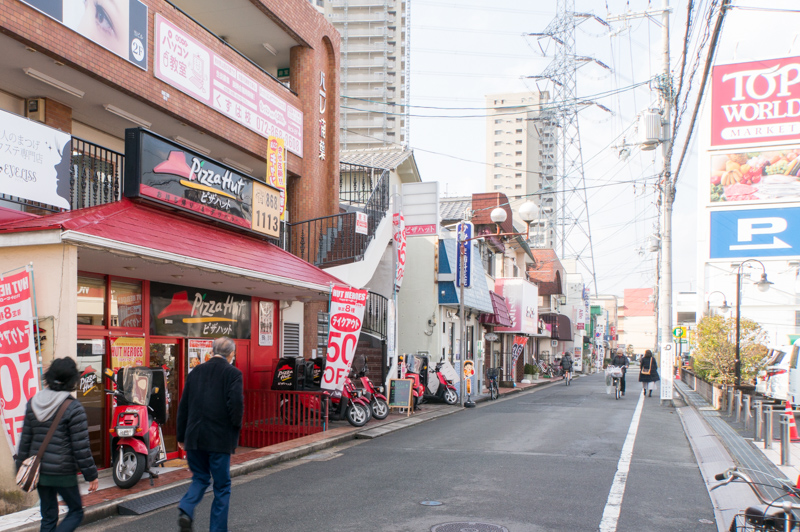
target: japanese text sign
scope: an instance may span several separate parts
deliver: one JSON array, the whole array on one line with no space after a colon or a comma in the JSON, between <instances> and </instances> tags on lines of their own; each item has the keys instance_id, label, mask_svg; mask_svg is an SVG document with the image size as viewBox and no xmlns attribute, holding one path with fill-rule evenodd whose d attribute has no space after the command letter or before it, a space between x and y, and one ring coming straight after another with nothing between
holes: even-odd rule
<instances>
[{"instance_id":1,"label":"japanese text sign","mask_svg":"<svg viewBox=\"0 0 800 532\"><path fill-rule=\"evenodd\" d=\"M249 76L161 16L156 14L155 27L155 76L170 85L266 138L277 137L284 139L287 149L298 156L303 157L303 113L272 91Z\"/></svg>"},{"instance_id":2,"label":"japanese text sign","mask_svg":"<svg viewBox=\"0 0 800 532\"><path fill-rule=\"evenodd\" d=\"M70 174L71 136L62 132L31 120L0 110L0 189L0 193L65 209L70 209Z\"/></svg>"},{"instance_id":3,"label":"japanese text sign","mask_svg":"<svg viewBox=\"0 0 800 532\"><path fill-rule=\"evenodd\" d=\"M0 279L0 412L3 418L3 428L15 454L24 419L27 402L38 392L39 388L33 325L32 286L30 273L26 270Z\"/></svg>"},{"instance_id":4,"label":"japanese text sign","mask_svg":"<svg viewBox=\"0 0 800 532\"><path fill-rule=\"evenodd\" d=\"M322 377L321 388L325 390L338 391L342 390L347 376L351 367L361 329L368 291L333 285L331 295L329 333L325 369Z\"/></svg>"},{"instance_id":5,"label":"japanese text sign","mask_svg":"<svg viewBox=\"0 0 800 532\"><path fill-rule=\"evenodd\" d=\"M402 211L393 215L393 236L396 248L397 258L395 281L395 286L398 290L402 285L405 273L406 257L406 249L407 243L405 221Z\"/></svg>"},{"instance_id":6,"label":"japanese text sign","mask_svg":"<svg viewBox=\"0 0 800 532\"><path fill-rule=\"evenodd\" d=\"M266 179L268 183L280 191L280 221L285 220L286 196L286 157L285 144L283 139L276 137L268 137L267 160L267 174Z\"/></svg>"},{"instance_id":7,"label":"japanese text sign","mask_svg":"<svg viewBox=\"0 0 800 532\"><path fill-rule=\"evenodd\" d=\"M514 342L512 348L512 363L516 363L516 362L519 357L524 351L525 344L527 343L527 337L523 336L514 336Z\"/></svg>"},{"instance_id":8,"label":"japanese text sign","mask_svg":"<svg viewBox=\"0 0 800 532\"><path fill-rule=\"evenodd\" d=\"M796 140L800 130L800 57L785 58L716 66L712 73L712 128L711 146L720 148L735 145L778 143Z\"/></svg>"}]
</instances>

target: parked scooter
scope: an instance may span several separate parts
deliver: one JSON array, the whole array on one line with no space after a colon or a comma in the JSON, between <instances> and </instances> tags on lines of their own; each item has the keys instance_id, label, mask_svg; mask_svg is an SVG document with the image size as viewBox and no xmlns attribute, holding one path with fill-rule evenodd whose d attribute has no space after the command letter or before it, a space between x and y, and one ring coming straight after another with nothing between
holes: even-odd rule
<instances>
[{"instance_id":1,"label":"parked scooter","mask_svg":"<svg viewBox=\"0 0 800 532\"><path fill-rule=\"evenodd\" d=\"M458 375L448 361L440 361L432 371L429 367L428 357L424 355L411 354L406 356L406 378L412 378L415 382L412 389L415 405L421 400L436 399L451 405L458 403L458 392L452 378Z\"/></svg>"},{"instance_id":2,"label":"parked scooter","mask_svg":"<svg viewBox=\"0 0 800 532\"><path fill-rule=\"evenodd\" d=\"M388 402L384 392L386 391L384 385L375 386L367 375L369 371L365 361L356 375L361 384L365 399L369 402L372 415L375 419L382 420L386 418L389 414Z\"/></svg>"},{"instance_id":3,"label":"parked scooter","mask_svg":"<svg viewBox=\"0 0 800 532\"><path fill-rule=\"evenodd\" d=\"M116 390L104 390L113 396L116 402L111 417L112 476L116 485L125 489L130 488L137 483L145 472L149 473L151 485L158 474L153 469L167 460L161 426L167 419L166 379L164 370L141 367L120 368L116 375L111 369L106 369L105 374L116 386Z\"/></svg>"},{"instance_id":4,"label":"parked scooter","mask_svg":"<svg viewBox=\"0 0 800 532\"><path fill-rule=\"evenodd\" d=\"M342 392L324 392L322 396L314 394L286 394L281 396L278 407L281 418L287 424L302 423L305 419L322 416L324 402L329 402L328 419L334 421L346 419L353 426L360 427L366 424L371 417L369 403L348 379ZM324 369L324 358L319 358L309 361L294 357L286 357L279 360L273 380L272 389L282 391L320 391L320 378Z\"/></svg>"}]
</instances>

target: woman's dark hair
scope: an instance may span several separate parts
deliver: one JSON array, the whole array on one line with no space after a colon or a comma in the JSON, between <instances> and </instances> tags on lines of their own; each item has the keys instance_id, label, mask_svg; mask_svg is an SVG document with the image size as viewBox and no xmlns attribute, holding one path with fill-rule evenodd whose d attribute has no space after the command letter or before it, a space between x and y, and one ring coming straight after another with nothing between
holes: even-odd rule
<instances>
[{"instance_id":1,"label":"woman's dark hair","mask_svg":"<svg viewBox=\"0 0 800 532\"><path fill-rule=\"evenodd\" d=\"M646 350L644 355L645 357L650 356L652 357L652 353L650 349Z\"/></svg>"},{"instance_id":2,"label":"woman's dark hair","mask_svg":"<svg viewBox=\"0 0 800 532\"><path fill-rule=\"evenodd\" d=\"M58 358L53 361L44 375L44 379L49 389L56 391L66 391L70 392L75 390L80 377L80 373L74 360L70 358Z\"/></svg>"}]
</instances>

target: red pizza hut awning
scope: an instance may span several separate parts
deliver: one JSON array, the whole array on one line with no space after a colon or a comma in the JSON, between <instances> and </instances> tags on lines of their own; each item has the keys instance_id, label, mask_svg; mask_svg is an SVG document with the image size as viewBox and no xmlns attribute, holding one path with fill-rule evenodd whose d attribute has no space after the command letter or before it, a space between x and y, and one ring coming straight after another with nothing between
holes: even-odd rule
<instances>
[{"instance_id":1,"label":"red pizza hut awning","mask_svg":"<svg viewBox=\"0 0 800 532\"><path fill-rule=\"evenodd\" d=\"M493 308L493 314L481 314L480 318L480 322L487 325L492 325L504 327L511 327L512 325L509 312L504 297L490 290L490 297Z\"/></svg>"},{"instance_id":2,"label":"red pizza hut awning","mask_svg":"<svg viewBox=\"0 0 800 532\"><path fill-rule=\"evenodd\" d=\"M58 232L57 238L62 242L78 246L81 250L79 254L80 269L159 281L184 284L202 278L203 282L214 285L206 288L231 289L241 287L253 294L277 299L310 296L314 299L326 299L332 283L341 284L339 279L267 241L221 228L199 220L123 199L116 202L95 207L12 222L0 225L0 234L47 231Z\"/></svg>"}]
</instances>

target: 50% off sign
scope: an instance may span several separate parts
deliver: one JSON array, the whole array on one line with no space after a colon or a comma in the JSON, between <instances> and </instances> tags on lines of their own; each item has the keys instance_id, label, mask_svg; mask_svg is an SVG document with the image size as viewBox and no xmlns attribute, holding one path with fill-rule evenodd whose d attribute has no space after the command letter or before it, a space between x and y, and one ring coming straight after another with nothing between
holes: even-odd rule
<instances>
[{"instance_id":1,"label":"50% off sign","mask_svg":"<svg viewBox=\"0 0 800 532\"><path fill-rule=\"evenodd\" d=\"M322 376L321 389L340 392L343 388L345 380L350 370L361 329L368 291L338 286L333 286L331 294L329 333L326 357L326 365Z\"/></svg>"}]
</instances>

